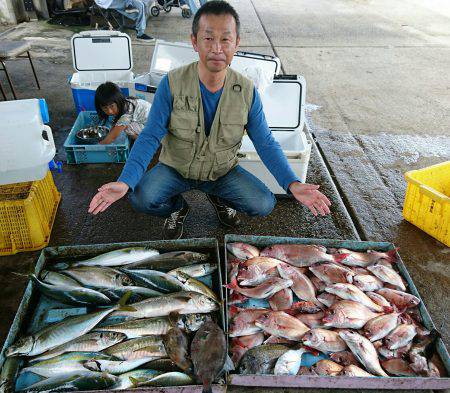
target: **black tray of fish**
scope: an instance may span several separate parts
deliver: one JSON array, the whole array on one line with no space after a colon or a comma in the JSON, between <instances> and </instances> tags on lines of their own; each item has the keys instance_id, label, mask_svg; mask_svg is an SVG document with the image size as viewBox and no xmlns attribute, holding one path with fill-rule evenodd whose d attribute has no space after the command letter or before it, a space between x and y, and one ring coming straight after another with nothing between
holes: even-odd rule
<instances>
[{"instance_id":1,"label":"black tray of fish","mask_svg":"<svg viewBox=\"0 0 450 393\"><path fill-rule=\"evenodd\" d=\"M1 374L0 387L6 391L14 388L18 391L51 391L65 385L70 390L88 391L93 390L199 391L203 388L195 378L201 371L196 360L205 348L198 344L199 338L207 329L206 339L215 339L210 330L218 329L217 337L223 336L223 348L225 348L222 284L217 241L212 239L181 240L52 247L45 248L40 255L0 355ZM219 378L212 386L214 391L225 390L224 380ZM209 345L214 348L220 345Z\"/></svg>"},{"instance_id":2,"label":"black tray of fish","mask_svg":"<svg viewBox=\"0 0 450 393\"><path fill-rule=\"evenodd\" d=\"M363 389L427 389L444 390L450 388L450 362L449 355L413 282L394 245L386 242L272 237L266 236L225 235L226 280L226 329L228 336L230 354L235 361L235 370L228 374L228 384L257 387L293 387Z\"/></svg>"}]
</instances>

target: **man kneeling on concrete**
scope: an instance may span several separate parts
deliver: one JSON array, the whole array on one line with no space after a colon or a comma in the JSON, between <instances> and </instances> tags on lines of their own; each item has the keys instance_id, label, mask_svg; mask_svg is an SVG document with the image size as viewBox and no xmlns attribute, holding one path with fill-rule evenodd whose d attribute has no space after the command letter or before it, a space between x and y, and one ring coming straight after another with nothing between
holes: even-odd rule
<instances>
[{"instance_id":1,"label":"man kneeling on concrete","mask_svg":"<svg viewBox=\"0 0 450 393\"><path fill-rule=\"evenodd\" d=\"M245 128L262 160L281 186L315 214L329 214L330 200L318 190L319 186L310 184L302 184L291 168L279 145L274 139L266 122L260 97L252 82L229 67L239 44L239 18L234 8L225 1L210 1L200 8L193 20L191 39L194 49L198 52L199 61L171 71L160 83L145 127L135 143L118 181L103 185L90 203L89 212L95 214L102 212L128 192L130 201L135 210L152 215L166 217L163 233L165 239L176 239L182 236L184 222L190 208L181 195L185 191L196 189L204 191L215 209L221 223L230 228L240 223L235 210L254 216L266 216L272 211L276 202L275 197L261 181L238 165L238 152ZM145 174L147 166L161 142L162 148L158 164Z\"/></svg>"}]
</instances>

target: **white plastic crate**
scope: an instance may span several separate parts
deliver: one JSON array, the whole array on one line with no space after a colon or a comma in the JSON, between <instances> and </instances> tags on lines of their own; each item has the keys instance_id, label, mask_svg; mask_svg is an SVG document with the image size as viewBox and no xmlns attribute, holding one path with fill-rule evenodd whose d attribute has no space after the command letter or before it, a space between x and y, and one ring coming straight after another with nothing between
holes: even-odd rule
<instances>
[{"instance_id":1,"label":"white plastic crate","mask_svg":"<svg viewBox=\"0 0 450 393\"><path fill-rule=\"evenodd\" d=\"M95 111L94 99L96 90L99 85L107 81L115 82L122 90L125 95L129 97L129 87L134 77L132 71L133 65L131 43L131 39L127 34L116 31L108 31L101 30L97 31L88 31L73 35L71 41L73 66L76 71L70 78L70 84L77 113L81 111Z\"/></svg>"},{"instance_id":2,"label":"white plastic crate","mask_svg":"<svg viewBox=\"0 0 450 393\"><path fill-rule=\"evenodd\" d=\"M171 70L191 63L198 60L198 55L193 48L191 44L174 42L168 42L161 40L157 40L155 46L151 62L149 73L144 74L136 77L130 87L130 95L139 98L152 102L154 95L159 84L163 77ZM230 66L237 71L245 74L246 69L250 67L259 67L266 73L276 75L280 72L280 60L273 56L237 51Z\"/></svg>"},{"instance_id":3,"label":"white plastic crate","mask_svg":"<svg viewBox=\"0 0 450 393\"><path fill-rule=\"evenodd\" d=\"M311 151L311 143L303 132L304 124L304 113L306 86L305 78L298 75L284 75L275 77L272 85L267 88L261 98L266 119L274 137L279 143L292 168L301 181L305 182ZM282 194L286 193L279 185L260 159L249 137L245 134L239 154L239 164L266 184L274 194Z\"/></svg>"}]
</instances>

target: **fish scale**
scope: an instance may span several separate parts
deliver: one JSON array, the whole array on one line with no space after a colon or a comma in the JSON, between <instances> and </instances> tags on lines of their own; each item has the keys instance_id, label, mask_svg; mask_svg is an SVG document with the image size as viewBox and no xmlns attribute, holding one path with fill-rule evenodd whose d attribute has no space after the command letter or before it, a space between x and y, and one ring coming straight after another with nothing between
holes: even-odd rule
<instances>
[{"instance_id":1,"label":"fish scale","mask_svg":"<svg viewBox=\"0 0 450 393\"><path fill-rule=\"evenodd\" d=\"M86 266L81 266L60 271L64 274L80 282L82 285L100 288L115 288L116 286L133 285L133 281L125 274L115 269L108 267Z\"/></svg>"},{"instance_id":2,"label":"fish scale","mask_svg":"<svg viewBox=\"0 0 450 393\"><path fill-rule=\"evenodd\" d=\"M165 316L169 315L172 312L177 312L180 314L203 313L214 311L220 309L216 301L200 293L191 291L187 292L180 292L147 299L137 303L132 303L131 306L135 311L117 311L112 314L112 316L119 316L135 318L136 319L141 318Z\"/></svg>"},{"instance_id":3,"label":"fish scale","mask_svg":"<svg viewBox=\"0 0 450 393\"><path fill-rule=\"evenodd\" d=\"M138 359L144 357L151 357L155 358L160 357L166 357L167 355L161 336L148 336L144 337L138 338L128 340L110 347L102 352L114 356L119 359L124 360L129 360Z\"/></svg>"},{"instance_id":4,"label":"fish scale","mask_svg":"<svg viewBox=\"0 0 450 393\"><path fill-rule=\"evenodd\" d=\"M33 362L40 361L68 352L98 352L122 341L126 338L126 334L115 332L91 332L69 342L44 353L35 358L32 359Z\"/></svg>"},{"instance_id":5,"label":"fish scale","mask_svg":"<svg viewBox=\"0 0 450 393\"><path fill-rule=\"evenodd\" d=\"M29 372L46 377L50 377L62 374L84 371L83 362L87 361L94 358L103 359L109 359L110 355L101 354L94 352L72 352L66 354L60 355L53 358L36 363L23 369L22 372Z\"/></svg>"},{"instance_id":6,"label":"fish scale","mask_svg":"<svg viewBox=\"0 0 450 393\"><path fill-rule=\"evenodd\" d=\"M108 331L121 332L125 334L129 338L137 338L146 335L162 335L166 334L171 327L168 317L157 317L155 318L147 318L129 321L109 326L103 326L97 330ZM181 320L177 322L184 328L184 323Z\"/></svg>"}]
</instances>

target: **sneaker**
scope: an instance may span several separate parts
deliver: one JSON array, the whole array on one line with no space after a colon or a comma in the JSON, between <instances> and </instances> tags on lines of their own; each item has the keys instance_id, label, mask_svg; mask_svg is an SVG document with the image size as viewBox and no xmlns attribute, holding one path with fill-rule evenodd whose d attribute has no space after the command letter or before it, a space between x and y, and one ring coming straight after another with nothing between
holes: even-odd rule
<instances>
[{"instance_id":1,"label":"sneaker","mask_svg":"<svg viewBox=\"0 0 450 393\"><path fill-rule=\"evenodd\" d=\"M139 11L138 9L134 8L130 5L131 6L127 6L124 11L127 13L138 13Z\"/></svg>"},{"instance_id":2,"label":"sneaker","mask_svg":"<svg viewBox=\"0 0 450 393\"><path fill-rule=\"evenodd\" d=\"M155 38L152 37L147 35L148 34L143 33L142 35L138 35L136 38L139 40L142 40L148 42L155 41Z\"/></svg>"},{"instance_id":3,"label":"sneaker","mask_svg":"<svg viewBox=\"0 0 450 393\"><path fill-rule=\"evenodd\" d=\"M215 196L207 194L207 197L215 209L219 220L222 224L228 227L234 227L240 225L240 220L235 209L227 206L221 201L221 199Z\"/></svg>"},{"instance_id":4,"label":"sneaker","mask_svg":"<svg viewBox=\"0 0 450 393\"><path fill-rule=\"evenodd\" d=\"M165 221L163 231L163 239L168 240L173 240L181 238L183 231L184 222L188 214L190 209L188 204L183 200L183 207L179 210L172 213Z\"/></svg>"}]
</instances>

